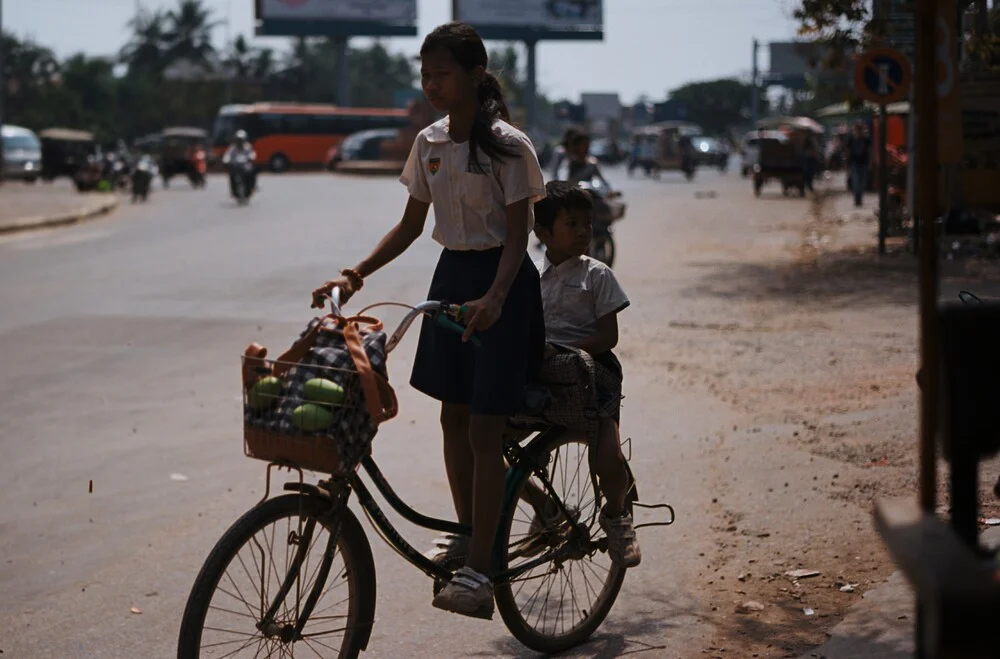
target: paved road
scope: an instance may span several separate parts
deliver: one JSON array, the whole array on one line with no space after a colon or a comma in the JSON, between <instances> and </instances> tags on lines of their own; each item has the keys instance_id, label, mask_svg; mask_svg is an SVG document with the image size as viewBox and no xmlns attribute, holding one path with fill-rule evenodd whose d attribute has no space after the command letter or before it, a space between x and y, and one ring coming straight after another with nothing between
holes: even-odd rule
<instances>
[{"instance_id":1,"label":"paved road","mask_svg":"<svg viewBox=\"0 0 1000 659\"><path fill-rule=\"evenodd\" d=\"M251 339L282 349L310 317L308 291L341 266L354 263L398 217L405 199L401 187L390 180L306 175L262 178L262 193L243 209L227 200L222 180L214 177L205 191L157 190L148 206L127 208L99 223L0 239L0 353L5 356L4 382L0 387L0 473L5 503L0 513L0 650L10 657L165 657L174 652L181 611L195 573L221 532L264 493L263 463L244 459L241 453L238 354ZM699 305L669 280L683 254L713 241L720 231L738 234L745 227L750 185L734 174L701 173L693 184L668 176L660 182L619 178L631 208L618 232L621 278L635 305L627 313L621 350L627 373L624 433L637 439L635 467L644 500L671 500L681 517L672 529L643 531L644 564L629 576L618 604L593 641L571 656L609 657L632 652L658 657L693 656L712 632L703 615L711 604L699 597L698 554L714 546L705 518L713 494L706 478L713 457L698 450L698 441L732 425L731 413L705 394L671 389L659 364L643 365L644 355L673 314ZM498 618L491 623L461 619L430 608L430 583L373 537L379 580L377 622L367 657L534 656L511 638ZM448 516L450 508L433 405L405 386L415 340L412 335L390 363L403 412L377 437L376 456L398 491L421 511ZM421 300L438 250L426 235L399 262L370 280L363 300ZM754 212L802 213L806 202L762 200ZM413 529L406 535L422 546L432 535ZM695 191L717 190L718 199L696 198ZM707 312L723 315L724 300Z\"/></svg>"}]
</instances>

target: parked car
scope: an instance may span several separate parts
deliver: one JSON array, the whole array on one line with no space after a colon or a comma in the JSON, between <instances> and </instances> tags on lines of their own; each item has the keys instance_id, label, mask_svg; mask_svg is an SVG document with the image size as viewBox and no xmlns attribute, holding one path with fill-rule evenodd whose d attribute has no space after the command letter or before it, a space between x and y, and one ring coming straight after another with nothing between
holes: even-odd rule
<instances>
[{"instance_id":1,"label":"parked car","mask_svg":"<svg viewBox=\"0 0 1000 659\"><path fill-rule=\"evenodd\" d=\"M11 125L4 125L2 129L2 137L3 171L5 179L19 179L33 184L41 174L42 164L42 158L41 143L37 135L32 131L22 127Z\"/></svg>"},{"instance_id":2,"label":"parked car","mask_svg":"<svg viewBox=\"0 0 1000 659\"><path fill-rule=\"evenodd\" d=\"M368 169L372 164L377 163L388 168L395 168L396 164L401 171L406 161L397 162L393 159L387 160L383 152L383 143L399 140L400 134L399 128L385 128L361 131L349 135L338 145L333 147L328 151L325 164L327 170L332 171L357 168Z\"/></svg>"},{"instance_id":3,"label":"parked car","mask_svg":"<svg viewBox=\"0 0 1000 659\"><path fill-rule=\"evenodd\" d=\"M697 136L692 138L692 142L694 149L694 156L698 165L703 166L715 167L723 171L727 170L729 157L729 151L725 144L716 138L704 136Z\"/></svg>"}]
</instances>

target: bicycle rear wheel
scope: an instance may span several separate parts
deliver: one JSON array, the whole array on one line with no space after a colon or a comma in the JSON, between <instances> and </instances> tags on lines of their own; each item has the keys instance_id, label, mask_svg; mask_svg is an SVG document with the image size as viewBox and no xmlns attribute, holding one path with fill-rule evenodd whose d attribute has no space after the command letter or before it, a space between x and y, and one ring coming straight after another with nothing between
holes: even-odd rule
<instances>
[{"instance_id":1,"label":"bicycle rear wheel","mask_svg":"<svg viewBox=\"0 0 1000 659\"><path fill-rule=\"evenodd\" d=\"M608 556L605 536L598 523L601 501L590 465L588 445L584 438L562 434L533 449L531 454L538 464L546 466L547 477L555 493L573 515L575 525L582 533L579 542L572 539L569 522L564 520L539 534L535 508L528 500L532 497L526 493L530 485L545 490L540 480L528 471L522 472L516 484L516 499L501 525L505 548L500 570L510 570L546 554L555 555L562 549L569 549L569 555L538 565L512 580L495 584L496 606L508 629L521 643L534 650L547 653L560 652L586 641L603 621L612 607L624 581L625 569L615 565Z\"/></svg>"},{"instance_id":2,"label":"bicycle rear wheel","mask_svg":"<svg viewBox=\"0 0 1000 659\"><path fill-rule=\"evenodd\" d=\"M182 620L178 648L178 659L295 656L296 649L303 656L355 659L368 642L375 611L375 571L369 543L358 520L347 508L341 512L336 540L330 543L329 503L318 497L291 494L270 499L248 511L224 534L207 559L194 584ZM311 595L316 598L305 628L297 636L294 630ZM270 620L267 615L277 599L281 600Z\"/></svg>"}]
</instances>

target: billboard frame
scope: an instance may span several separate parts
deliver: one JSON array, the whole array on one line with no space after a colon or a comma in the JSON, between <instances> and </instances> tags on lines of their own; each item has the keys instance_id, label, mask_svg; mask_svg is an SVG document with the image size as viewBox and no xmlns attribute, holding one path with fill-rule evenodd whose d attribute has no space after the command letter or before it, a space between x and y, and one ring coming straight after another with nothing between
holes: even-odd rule
<instances>
[{"instance_id":1,"label":"billboard frame","mask_svg":"<svg viewBox=\"0 0 1000 659\"><path fill-rule=\"evenodd\" d=\"M521 41L529 43L545 40L576 41L600 41L604 39L603 20L601 30L548 29L525 26L479 25L473 22L467 21L461 17L459 9L460 0L452 0L452 14L453 20L466 22L473 27L484 40L513 41Z\"/></svg>"},{"instance_id":2,"label":"billboard frame","mask_svg":"<svg viewBox=\"0 0 1000 659\"><path fill-rule=\"evenodd\" d=\"M363 37L414 37L418 35L418 27L415 20L413 25L396 25L374 21L349 21L306 19L265 19L262 15L262 0L255 0L254 5L255 27L255 37L334 37L338 38Z\"/></svg>"}]
</instances>

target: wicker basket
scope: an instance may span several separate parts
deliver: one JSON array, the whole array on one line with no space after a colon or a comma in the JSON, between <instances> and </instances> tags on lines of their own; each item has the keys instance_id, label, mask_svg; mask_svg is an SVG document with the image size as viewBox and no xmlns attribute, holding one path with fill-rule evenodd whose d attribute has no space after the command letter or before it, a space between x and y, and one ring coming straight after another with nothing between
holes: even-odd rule
<instances>
[{"instance_id":1,"label":"wicker basket","mask_svg":"<svg viewBox=\"0 0 1000 659\"><path fill-rule=\"evenodd\" d=\"M322 430L311 432L285 427L280 429L273 427L276 410L291 408L310 402L299 396L288 395L285 389L269 406L254 408L250 403L250 388L245 387L243 391L244 426L244 452L247 457L322 473L336 473L342 469L342 459L337 447L337 438L330 432ZM308 367L314 376L329 380L341 386L345 390L344 401L359 400L354 394L358 379L356 371L312 365ZM243 356L244 373L249 365L258 378L276 372L286 372L295 365L271 360L251 360ZM343 404L322 403L323 407L336 414L338 408L345 408L350 402Z\"/></svg>"},{"instance_id":2,"label":"wicker basket","mask_svg":"<svg viewBox=\"0 0 1000 659\"><path fill-rule=\"evenodd\" d=\"M257 428L249 424L244 424L244 452L246 456L257 459L312 471L333 474L341 470L341 460L332 440L325 436L295 435L274 432Z\"/></svg>"}]
</instances>

